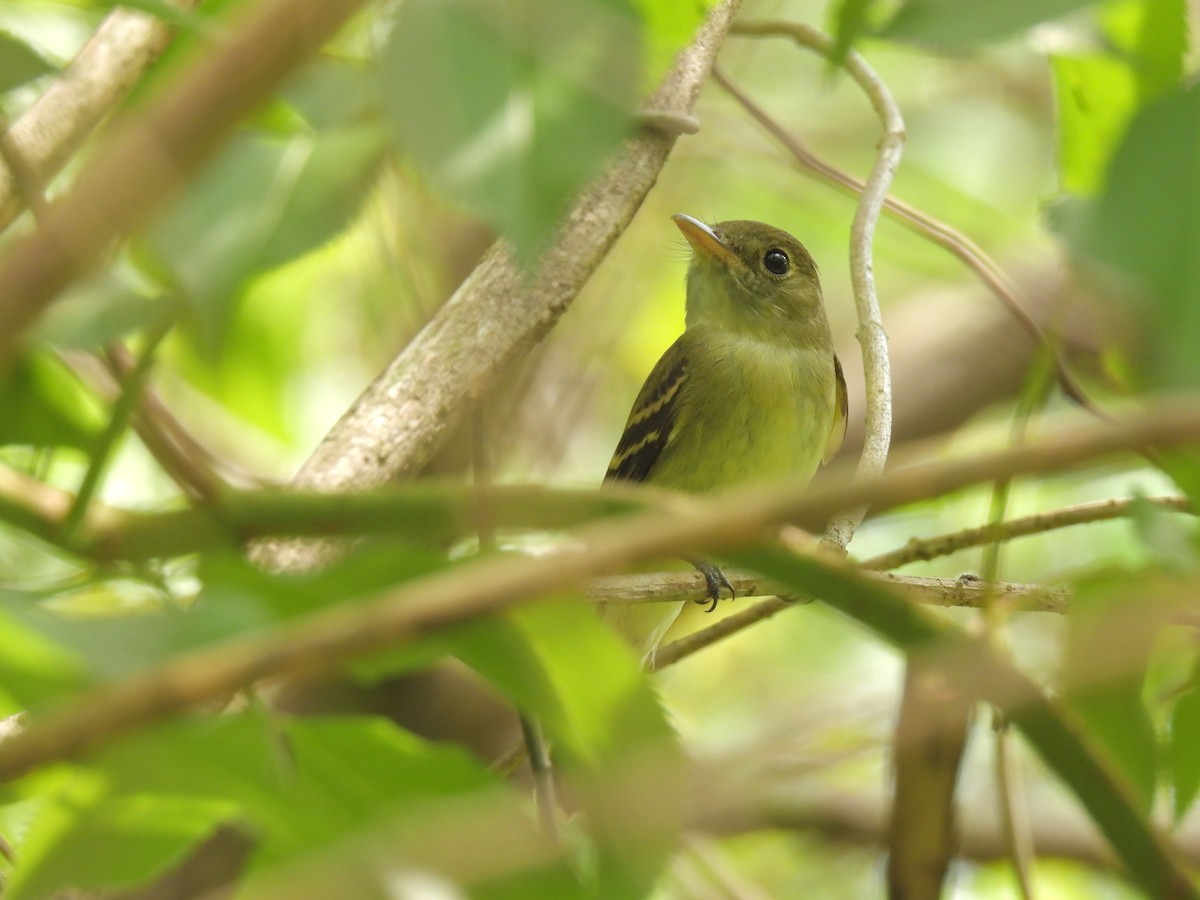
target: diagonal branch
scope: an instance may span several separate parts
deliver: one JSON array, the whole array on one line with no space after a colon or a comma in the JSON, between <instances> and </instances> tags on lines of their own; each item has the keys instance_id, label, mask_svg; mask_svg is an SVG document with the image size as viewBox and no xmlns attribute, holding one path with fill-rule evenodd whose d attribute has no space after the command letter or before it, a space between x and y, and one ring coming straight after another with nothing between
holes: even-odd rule
<instances>
[{"instance_id":1,"label":"diagonal branch","mask_svg":"<svg viewBox=\"0 0 1200 900\"><path fill-rule=\"evenodd\" d=\"M113 243L137 228L176 189L216 152L234 126L271 96L284 78L314 54L366 0L272 0L260 4L229 40L206 55L157 100L116 130L83 169L70 193L49 207L37 231L9 245L0 261L0 361L7 359L27 326L62 289L95 264Z\"/></svg>"},{"instance_id":2,"label":"diagonal branch","mask_svg":"<svg viewBox=\"0 0 1200 900\"><path fill-rule=\"evenodd\" d=\"M500 375L552 327L630 222L661 170L678 134L678 129L648 128L631 140L606 173L577 199L552 247L543 256L535 273L523 272L503 243L497 244L415 339L355 402L304 464L293 482L294 487L336 492L378 485L416 475ZM664 121L686 122L741 0L727 0L715 8L691 45L678 56L675 66L647 104ZM332 546L310 543L273 543L259 547L255 559L271 568L308 569L330 558Z\"/></svg>"},{"instance_id":3,"label":"diagonal branch","mask_svg":"<svg viewBox=\"0 0 1200 900\"><path fill-rule=\"evenodd\" d=\"M120 103L162 51L172 35L168 24L153 16L135 9L117 8L111 12L68 67L50 85L21 118L14 123L5 138L28 168L28 182L47 185L95 129ZM21 191L21 180L0 166L0 232L13 222L27 203ZM194 9L202 0L166 0L180 9Z\"/></svg>"}]
</instances>

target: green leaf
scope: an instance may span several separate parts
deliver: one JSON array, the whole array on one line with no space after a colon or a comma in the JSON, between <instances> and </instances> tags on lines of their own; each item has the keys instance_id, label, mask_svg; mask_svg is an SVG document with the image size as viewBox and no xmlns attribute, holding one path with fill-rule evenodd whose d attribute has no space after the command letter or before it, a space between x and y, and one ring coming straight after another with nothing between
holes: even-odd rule
<instances>
[{"instance_id":1,"label":"green leaf","mask_svg":"<svg viewBox=\"0 0 1200 900\"><path fill-rule=\"evenodd\" d=\"M1111 162L1104 190L1078 228L1067 235L1077 251L1104 266L1119 271L1146 294L1136 311L1146 323L1145 345L1153 350L1141 361L1143 374L1150 385L1161 387L1193 386L1200 382L1200 355L1195 352L1194 334L1200 333L1200 255L1195 252L1200 240L1200 89L1194 87L1174 92L1142 109L1133 119Z\"/></svg>"},{"instance_id":2,"label":"green leaf","mask_svg":"<svg viewBox=\"0 0 1200 900\"><path fill-rule=\"evenodd\" d=\"M1170 732L1169 755L1173 784L1174 814L1177 822L1182 820L1192 806L1200 790L1200 688L1192 688L1179 696L1172 711Z\"/></svg>"},{"instance_id":3,"label":"green leaf","mask_svg":"<svg viewBox=\"0 0 1200 900\"><path fill-rule=\"evenodd\" d=\"M204 588L190 610L184 611L168 604L158 611L143 610L133 615L78 618L55 613L17 601L7 605L13 617L85 662L92 679L114 679L154 666L180 653L277 626L297 617L334 605L368 601L393 586L444 567L447 563L439 556L390 541L386 547L370 543L331 567L316 573L268 573L252 565L242 557L214 553L203 556L197 574Z\"/></svg>"},{"instance_id":4,"label":"green leaf","mask_svg":"<svg viewBox=\"0 0 1200 900\"><path fill-rule=\"evenodd\" d=\"M1184 73L1184 60L1188 44L1187 8L1185 0L1123 0L1101 6L1101 20L1105 34L1134 73L1142 102L1156 98L1179 85Z\"/></svg>"},{"instance_id":5,"label":"green leaf","mask_svg":"<svg viewBox=\"0 0 1200 900\"><path fill-rule=\"evenodd\" d=\"M1058 114L1058 163L1060 187L1067 192L1084 196L1095 194L1103 185L1104 174L1137 104L1137 74L1124 62L1107 55L1093 54L1072 56L1054 55L1051 60Z\"/></svg>"},{"instance_id":6,"label":"green leaf","mask_svg":"<svg viewBox=\"0 0 1200 900\"><path fill-rule=\"evenodd\" d=\"M147 243L163 275L176 284L196 308L202 346L217 348L228 324L232 306L254 274L279 265L321 245L341 231L360 206L382 160L385 144L382 133L369 125L283 139L247 134L233 140L218 159L211 163L179 202L148 232Z\"/></svg>"},{"instance_id":7,"label":"green leaf","mask_svg":"<svg viewBox=\"0 0 1200 900\"><path fill-rule=\"evenodd\" d=\"M58 69L20 39L7 32L0 31L0 94L4 93L42 76L55 73Z\"/></svg>"},{"instance_id":8,"label":"green leaf","mask_svg":"<svg viewBox=\"0 0 1200 900\"><path fill-rule=\"evenodd\" d=\"M0 380L0 445L27 445L37 447L69 447L90 452L103 425L99 408L80 386L73 373L52 353L42 350L33 350L9 365Z\"/></svg>"},{"instance_id":9,"label":"green leaf","mask_svg":"<svg viewBox=\"0 0 1200 900\"><path fill-rule=\"evenodd\" d=\"M589 830L598 847L600 895L607 897L643 897L661 873L677 843L684 787L679 777L683 763L675 737L661 705L630 647L604 626L592 605L570 598L523 608L502 619L463 628L450 637L451 651L482 674L542 724L555 750L556 762L588 817Z\"/></svg>"},{"instance_id":10,"label":"green leaf","mask_svg":"<svg viewBox=\"0 0 1200 900\"><path fill-rule=\"evenodd\" d=\"M475 847L470 857L462 857L461 835L472 827L503 836L488 863L499 876L496 886L557 884L567 897L579 895L569 870L544 846L521 794L510 789L459 748L428 744L375 717L284 720L279 723L252 710L208 719L192 718L152 727L108 746L49 798L20 847L22 866L10 889L14 898L45 896L67 885L98 890L143 882L177 861L218 824L235 823L252 836L253 853L240 889L244 896L375 896L399 857L410 867L475 873L486 880L488 846ZM514 848L526 852L514 875L506 852ZM503 896L484 883L481 896Z\"/></svg>"},{"instance_id":11,"label":"green leaf","mask_svg":"<svg viewBox=\"0 0 1200 900\"><path fill-rule=\"evenodd\" d=\"M176 306L128 267L115 267L73 285L43 313L30 332L30 343L46 343L65 348L93 348L138 331L161 326L177 312Z\"/></svg>"},{"instance_id":12,"label":"green leaf","mask_svg":"<svg viewBox=\"0 0 1200 900\"><path fill-rule=\"evenodd\" d=\"M645 63L641 89L644 94L658 87L659 81L671 66L677 53L691 41L698 27L702 24L708 11L716 5L717 0L631 0L632 5L642 20L645 50Z\"/></svg>"},{"instance_id":13,"label":"green leaf","mask_svg":"<svg viewBox=\"0 0 1200 900\"><path fill-rule=\"evenodd\" d=\"M401 4L380 61L385 105L400 144L418 167L448 196L478 212L511 240L520 256L529 263L548 244L572 198L595 175L628 135L642 69L644 40L640 20L628 0L564 0L551 4L525 0L411 0Z\"/></svg>"},{"instance_id":14,"label":"green leaf","mask_svg":"<svg viewBox=\"0 0 1200 900\"><path fill-rule=\"evenodd\" d=\"M834 47L828 61L832 67L840 66L849 51L857 40L867 32L873 20L873 14L879 10L881 4L876 0L843 0L832 9L832 32L834 36Z\"/></svg>"},{"instance_id":15,"label":"green leaf","mask_svg":"<svg viewBox=\"0 0 1200 900\"><path fill-rule=\"evenodd\" d=\"M959 51L973 48L986 43L1007 38L1042 22L1056 18L1088 4L1093 0L1007 0L1001 3L990 0L909 0L880 32L879 37L927 46L946 51Z\"/></svg>"},{"instance_id":16,"label":"green leaf","mask_svg":"<svg viewBox=\"0 0 1200 900\"><path fill-rule=\"evenodd\" d=\"M1164 839L1142 813L1129 781L1114 768L1076 717L1053 701L1030 679L997 658L986 642L969 637L963 630L872 580L812 557L796 555L774 546L727 554L732 562L790 588L798 595L815 596L906 652L927 653L940 664L962 666L955 674L956 682L972 695L1000 705L1050 767L1074 793L1140 885L1153 897L1177 892L1182 896L1197 896L1191 882L1184 877Z\"/></svg>"},{"instance_id":17,"label":"green leaf","mask_svg":"<svg viewBox=\"0 0 1200 900\"><path fill-rule=\"evenodd\" d=\"M31 605L30 597L9 593L3 596L5 609L0 610L0 717L23 711L41 708L79 691L90 682L85 662L79 655L48 637L26 620L30 613L23 616L15 614L12 610L28 610Z\"/></svg>"},{"instance_id":18,"label":"green leaf","mask_svg":"<svg viewBox=\"0 0 1200 900\"><path fill-rule=\"evenodd\" d=\"M1073 605L1069 613L1061 677L1064 700L1072 706L1088 724L1091 731L1137 789L1144 813L1149 811L1154 796L1158 767L1158 742L1152 717L1143 698L1143 688L1154 643L1162 624L1161 618L1139 601L1140 586L1145 580L1145 574L1103 573L1075 583Z\"/></svg>"}]
</instances>

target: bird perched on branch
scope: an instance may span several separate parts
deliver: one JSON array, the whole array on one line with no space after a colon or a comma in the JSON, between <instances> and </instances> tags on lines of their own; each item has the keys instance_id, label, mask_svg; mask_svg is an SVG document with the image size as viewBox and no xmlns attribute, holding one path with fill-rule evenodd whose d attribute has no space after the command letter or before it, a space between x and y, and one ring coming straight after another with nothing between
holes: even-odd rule
<instances>
[{"instance_id":1,"label":"bird perched on branch","mask_svg":"<svg viewBox=\"0 0 1200 900\"><path fill-rule=\"evenodd\" d=\"M728 221L711 226L679 213L673 219L693 249L687 279L685 331L659 360L637 396L604 481L642 482L686 492L708 492L754 482L788 477L808 483L819 465L835 456L845 434L848 407L845 381L834 349L815 262L801 243L785 231L756 221ZM680 605L642 604L610 607L605 615L650 657L681 610ZM721 570L704 560L691 560L704 577L713 609L723 588L734 591Z\"/></svg>"}]
</instances>

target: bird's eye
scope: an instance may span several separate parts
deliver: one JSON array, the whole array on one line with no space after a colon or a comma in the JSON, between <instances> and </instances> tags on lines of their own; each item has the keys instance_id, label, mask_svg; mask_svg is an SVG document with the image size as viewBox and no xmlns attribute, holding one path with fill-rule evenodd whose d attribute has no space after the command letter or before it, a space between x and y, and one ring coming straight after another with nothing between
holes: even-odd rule
<instances>
[{"instance_id":1,"label":"bird's eye","mask_svg":"<svg viewBox=\"0 0 1200 900\"><path fill-rule=\"evenodd\" d=\"M778 249L771 249L763 256L763 265L770 273L781 276L788 273L790 266L790 262L786 253Z\"/></svg>"}]
</instances>

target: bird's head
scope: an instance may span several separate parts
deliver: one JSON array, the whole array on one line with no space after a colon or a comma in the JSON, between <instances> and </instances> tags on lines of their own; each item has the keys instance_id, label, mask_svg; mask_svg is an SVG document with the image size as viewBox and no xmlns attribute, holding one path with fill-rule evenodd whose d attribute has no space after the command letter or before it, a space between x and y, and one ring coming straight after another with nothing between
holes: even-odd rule
<instances>
[{"instance_id":1,"label":"bird's head","mask_svg":"<svg viewBox=\"0 0 1200 900\"><path fill-rule=\"evenodd\" d=\"M828 331L816 264L804 246L789 233L761 222L742 220L727 221L710 226L688 215L676 214L673 219L694 250L687 280L687 324L708 323L739 333L770 340L785 332L794 338L827 339Z\"/></svg>"}]
</instances>

